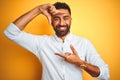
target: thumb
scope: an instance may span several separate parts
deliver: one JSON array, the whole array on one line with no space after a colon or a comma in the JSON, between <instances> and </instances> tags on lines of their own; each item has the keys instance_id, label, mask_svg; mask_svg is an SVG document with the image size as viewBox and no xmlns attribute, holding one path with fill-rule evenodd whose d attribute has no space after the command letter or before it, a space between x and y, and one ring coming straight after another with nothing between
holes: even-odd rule
<instances>
[{"instance_id":1,"label":"thumb","mask_svg":"<svg viewBox=\"0 0 120 80\"><path fill-rule=\"evenodd\" d=\"M51 25L51 15L48 13L46 13L46 16L50 25Z\"/></svg>"}]
</instances>

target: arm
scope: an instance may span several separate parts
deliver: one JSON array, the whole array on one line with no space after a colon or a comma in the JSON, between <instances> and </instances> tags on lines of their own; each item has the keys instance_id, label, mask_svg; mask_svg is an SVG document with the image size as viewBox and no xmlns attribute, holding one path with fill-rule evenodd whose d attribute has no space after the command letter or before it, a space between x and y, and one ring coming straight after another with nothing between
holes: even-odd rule
<instances>
[{"instance_id":1,"label":"arm","mask_svg":"<svg viewBox=\"0 0 120 80\"><path fill-rule=\"evenodd\" d=\"M78 66L88 72L91 76L96 77L100 74L100 71L98 67L87 63L87 62L81 60L78 55L77 51L74 49L72 45L70 47L73 52L73 54L69 53L62 54L58 53L55 54L58 55L64 58L65 58L65 60L69 62Z\"/></svg>"},{"instance_id":2,"label":"arm","mask_svg":"<svg viewBox=\"0 0 120 80\"><path fill-rule=\"evenodd\" d=\"M98 66L100 70L100 75L95 78L97 78L101 80L109 80L110 75L109 74L109 70L108 66L103 60L98 53L95 48L90 41L87 41L87 48L86 57L86 61L91 64L94 65Z\"/></svg>"},{"instance_id":3,"label":"arm","mask_svg":"<svg viewBox=\"0 0 120 80\"><path fill-rule=\"evenodd\" d=\"M11 40L15 42L28 50L34 53L36 53L38 45L38 39L40 43L39 45L41 45L45 39L47 37L43 36L36 36L31 34L25 33L27 32L22 31L30 21L34 19L37 15L42 14L46 16L48 19L50 23L50 16L51 16L49 12L47 11L50 10L52 14L53 12L54 14L55 10L54 6L53 6L49 4L43 4L45 5L41 5L36 7L30 11L21 16L8 26L6 30L4 32L5 35ZM54 10L52 9L50 8L54 8Z\"/></svg>"},{"instance_id":4,"label":"arm","mask_svg":"<svg viewBox=\"0 0 120 80\"><path fill-rule=\"evenodd\" d=\"M30 11L21 16L13 22L20 30L23 30L28 23L33 19L40 14L42 14L46 16L48 19L50 23L50 16L51 16L49 12L47 11L51 9L50 8L54 7L53 6L49 4L43 4L45 5L41 5L36 7Z\"/></svg>"},{"instance_id":5,"label":"arm","mask_svg":"<svg viewBox=\"0 0 120 80\"><path fill-rule=\"evenodd\" d=\"M71 46L70 47L73 53L67 53L63 54L57 53L55 54L58 55L64 58L66 61L76 65L81 68L87 72L93 77L99 78L101 80L109 80L109 75L108 66L103 62L104 61L100 58L101 57L96 54L88 54L90 55L86 57L89 57L90 60L86 60L88 61L87 62L80 59L77 52L74 48L75 47ZM90 49L89 53L91 51ZM96 57L93 57L94 56ZM91 60L93 60L91 61L90 61Z\"/></svg>"},{"instance_id":6,"label":"arm","mask_svg":"<svg viewBox=\"0 0 120 80\"><path fill-rule=\"evenodd\" d=\"M20 30L23 30L28 23L34 18L38 15L42 13L41 12L37 6L36 8L35 8L32 10L28 12L21 16L13 22Z\"/></svg>"}]
</instances>

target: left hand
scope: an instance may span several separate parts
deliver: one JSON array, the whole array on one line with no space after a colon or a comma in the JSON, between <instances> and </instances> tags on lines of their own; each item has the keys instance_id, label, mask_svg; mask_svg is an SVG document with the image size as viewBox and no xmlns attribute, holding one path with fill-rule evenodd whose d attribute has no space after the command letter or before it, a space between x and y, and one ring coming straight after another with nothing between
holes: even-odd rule
<instances>
[{"instance_id":1,"label":"left hand","mask_svg":"<svg viewBox=\"0 0 120 80\"><path fill-rule=\"evenodd\" d=\"M38 8L42 14L46 16L50 24L51 24L51 16L59 13L63 13L62 12L56 9L54 5L50 4L45 4L38 6Z\"/></svg>"},{"instance_id":2,"label":"left hand","mask_svg":"<svg viewBox=\"0 0 120 80\"><path fill-rule=\"evenodd\" d=\"M68 52L64 54L60 53L54 53L57 55L65 59L65 61L70 62L70 63L78 65L83 62L79 57L77 52L73 46L71 44L70 47L73 53L70 53Z\"/></svg>"}]
</instances>

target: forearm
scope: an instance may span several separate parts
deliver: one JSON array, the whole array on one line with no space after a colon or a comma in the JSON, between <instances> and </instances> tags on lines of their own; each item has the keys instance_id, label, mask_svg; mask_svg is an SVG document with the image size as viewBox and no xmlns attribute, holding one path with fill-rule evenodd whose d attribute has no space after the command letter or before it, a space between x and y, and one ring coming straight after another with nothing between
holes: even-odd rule
<instances>
[{"instance_id":1,"label":"forearm","mask_svg":"<svg viewBox=\"0 0 120 80\"><path fill-rule=\"evenodd\" d=\"M38 15L41 13L40 9L37 7L35 8L21 16L13 22L20 30L23 30L28 23Z\"/></svg>"},{"instance_id":2,"label":"forearm","mask_svg":"<svg viewBox=\"0 0 120 80\"><path fill-rule=\"evenodd\" d=\"M82 62L78 63L79 67L83 69L87 72L93 77L98 77L100 75L100 71L99 67L92 65L84 61L81 63Z\"/></svg>"}]
</instances>

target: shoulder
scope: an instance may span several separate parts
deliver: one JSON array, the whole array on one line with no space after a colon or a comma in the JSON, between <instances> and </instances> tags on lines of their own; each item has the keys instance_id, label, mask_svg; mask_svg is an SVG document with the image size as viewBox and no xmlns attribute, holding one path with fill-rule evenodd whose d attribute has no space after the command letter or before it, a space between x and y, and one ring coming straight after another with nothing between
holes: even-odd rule
<instances>
[{"instance_id":1,"label":"shoulder","mask_svg":"<svg viewBox=\"0 0 120 80\"><path fill-rule=\"evenodd\" d=\"M79 36L73 35L73 37L71 38L73 38L72 42L75 44L87 49L90 48L92 48L93 50L94 47L92 42L87 38Z\"/></svg>"},{"instance_id":2,"label":"shoulder","mask_svg":"<svg viewBox=\"0 0 120 80\"><path fill-rule=\"evenodd\" d=\"M34 35L34 38L35 36L37 40L44 40L44 41L49 39L51 37L48 35Z\"/></svg>"},{"instance_id":3,"label":"shoulder","mask_svg":"<svg viewBox=\"0 0 120 80\"><path fill-rule=\"evenodd\" d=\"M71 42L77 45L88 47L89 46L93 46L92 42L87 38L76 35L72 34Z\"/></svg>"},{"instance_id":4,"label":"shoulder","mask_svg":"<svg viewBox=\"0 0 120 80\"><path fill-rule=\"evenodd\" d=\"M72 34L72 39L78 42L82 42L86 43L90 42L89 39L84 37Z\"/></svg>"}]
</instances>

